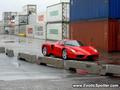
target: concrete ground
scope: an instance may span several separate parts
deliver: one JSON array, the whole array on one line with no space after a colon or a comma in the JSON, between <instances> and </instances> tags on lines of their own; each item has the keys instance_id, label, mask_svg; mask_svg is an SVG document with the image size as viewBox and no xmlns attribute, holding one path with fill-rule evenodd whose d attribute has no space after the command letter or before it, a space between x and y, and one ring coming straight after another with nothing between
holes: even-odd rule
<instances>
[{"instance_id":1,"label":"concrete ground","mask_svg":"<svg viewBox=\"0 0 120 90\"><path fill-rule=\"evenodd\" d=\"M41 57L41 46L43 42L46 42L43 40L34 39L19 37L16 36L0 35L0 47L3 46L10 49L14 49L15 53L15 57L12 58L8 57L4 54L0 54L0 90L95 90L93 89L102 90L119 90L120 88L120 78L108 77L96 75L82 75L74 73L61 69L57 69L52 67L37 65L38 64L33 64L23 61L17 60L17 53L19 52L23 52L35 54L39 56L40 55ZM78 88L73 88L75 87L80 87ZM93 87L97 87L98 88L93 88Z\"/></svg>"}]
</instances>

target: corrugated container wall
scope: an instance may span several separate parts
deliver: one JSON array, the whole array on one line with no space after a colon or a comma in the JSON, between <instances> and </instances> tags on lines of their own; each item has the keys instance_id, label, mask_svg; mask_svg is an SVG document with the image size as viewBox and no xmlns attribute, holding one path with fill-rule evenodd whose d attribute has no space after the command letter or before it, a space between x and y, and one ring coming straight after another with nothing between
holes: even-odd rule
<instances>
[{"instance_id":1,"label":"corrugated container wall","mask_svg":"<svg viewBox=\"0 0 120 90\"><path fill-rule=\"evenodd\" d=\"M47 22L56 22L69 21L69 3L63 2L58 4L52 5L47 7Z\"/></svg>"},{"instance_id":2,"label":"corrugated container wall","mask_svg":"<svg viewBox=\"0 0 120 90\"><path fill-rule=\"evenodd\" d=\"M120 51L120 20L119 22L119 28L117 34L117 50Z\"/></svg>"},{"instance_id":3,"label":"corrugated container wall","mask_svg":"<svg viewBox=\"0 0 120 90\"><path fill-rule=\"evenodd\" d=\"M97 20L95 21L82 21L82 22L80 21L75 23L75 22L70 24L70 38L72 39L76 39L81 41L87 45L91 45L99 49L111 52L112 51L119 51L120 49L120 25L119 27L120 23L119 25L118 20Z\"/></svg>"},{"instance_id":4,"label":"corrugated container wall","mask_svg":"<svg viewBox=\"0 0 120 90\"><path fill-rule=\"evenodd\" d=\"M82 20L94 19L107 18L111 18L113 19L120 18L120 10L119 12L120 8L120 0L71 0L70 3L70 11L71 9L70 14L70 21L72 22Z\"/></svg>"}]
</instances>

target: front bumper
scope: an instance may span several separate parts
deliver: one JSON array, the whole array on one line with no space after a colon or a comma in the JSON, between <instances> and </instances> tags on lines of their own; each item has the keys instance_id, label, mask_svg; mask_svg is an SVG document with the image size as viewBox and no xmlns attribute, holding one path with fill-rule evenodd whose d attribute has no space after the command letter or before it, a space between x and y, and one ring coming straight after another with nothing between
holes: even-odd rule
<instances>
[{"instance_id":1,"label":"front bumper","mask_svg":"<svg viewBox=\"0 0 120 90\"><path fill-rule=\"evenodd\" d=\"M85 60L95 60L99 58L99 55L97 54L85 55L77 54L71 53L73 54L69 54L68 57L72 59Z\"/></svg>"}]
</instances>

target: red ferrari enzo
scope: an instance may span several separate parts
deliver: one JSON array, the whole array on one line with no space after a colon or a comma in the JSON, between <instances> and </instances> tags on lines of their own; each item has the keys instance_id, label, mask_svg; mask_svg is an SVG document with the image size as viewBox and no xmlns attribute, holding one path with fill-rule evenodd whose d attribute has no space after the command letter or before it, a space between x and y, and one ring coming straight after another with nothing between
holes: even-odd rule
<instances>
[{"instance_id":1,"label":"red ferrari enzo","mask_svg":"<svg viewBox=\"0 0 120 90\"><path fill-rule=\"evenodd\" d=\"M99 54L97 50L91 46L84 46L80 41L74 40L62 40L58 41L54 43L46 42L46 43L42 45L42 52L44 56L47 56L52 55L56 57L60 57L64 59L64 60L69 59L85 60L96 60L99 56Z\"/></svg>"}]
</instances>

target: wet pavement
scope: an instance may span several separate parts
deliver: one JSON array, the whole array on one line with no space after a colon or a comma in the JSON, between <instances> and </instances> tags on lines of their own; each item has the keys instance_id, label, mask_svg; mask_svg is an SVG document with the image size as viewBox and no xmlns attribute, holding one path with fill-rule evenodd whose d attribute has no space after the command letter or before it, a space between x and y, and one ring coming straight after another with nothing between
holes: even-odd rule
<instances>
[{"instance_id":1,"label":"wet pavement","mask_svg":"<svg viewBox=\"0 0 120 90\"><path fill-rule=\"evenodd\" d=\"M45 43L45 40L41 40L37 39L27 38L14 36L0 35L0 47L3 46L6 48L11 49L13 49L15 52L15 57L8 57L4 54L0 54L0 90L81 90L79 89L86 90L95 90L92 88L88 88L90 87L96 87L93 85L100 85L105 84L110 86L104 86L101 88L97 88L97 90L119 90L118 83L120 86L120 78L113 78L103 76L95 75L83 75L72 73L68 71L61 69L57 69L52 67L37 65L38 64L33 64L23 61L17 60L17 54L18 52L22 52L31 53L39 56L43 55L41 53L41 46L44 41ZM80 87L78 88L73 88L73 86L76 87ZM86 86L83 88L80 88L84 86ZM87 86L84 85L89 85ZM111 84L111 89L110 87ZM114 89L113 87L114 84Z\"/></svg>"},{"instance_id":2,"label":"wet pavement","mask_svg":"<svg viewBox=\"0 0 120 90\"><path fill-rule=\"evenodd\" d=\"M31 53L37 55L42 55L41 52L41 46L44 41L45 43L45 40L34 39L30 38L21 37L9 35L0 35L0 46L2 46L8 49L13 49L16 55L17 55L18 51L19 52Z\"/></svg>"},{"instance_id":3,"label":"wet pavement","mask_svg":"<svg viewBox=\"0 0 120 90\"><path fill-rule=\"evenodd\" d=\"M113 52L109 53L104 51L100 51L100 58L99 59L107 63L112 64L120 65L120 52Z\"/></svg>"}]
</instances>

